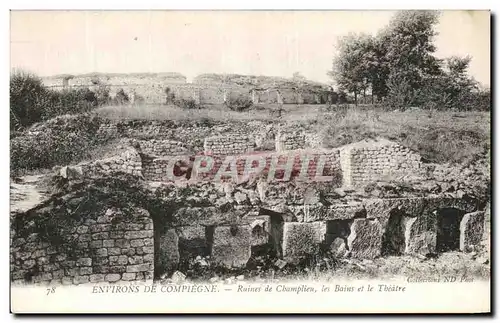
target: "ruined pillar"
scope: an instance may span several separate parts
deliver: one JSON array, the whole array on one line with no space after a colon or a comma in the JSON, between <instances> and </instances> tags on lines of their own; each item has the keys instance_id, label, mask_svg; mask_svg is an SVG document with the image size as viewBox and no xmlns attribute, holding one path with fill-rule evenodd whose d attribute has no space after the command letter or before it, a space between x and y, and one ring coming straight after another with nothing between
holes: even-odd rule
<instances>
[{"instance_id":1,"label":"ruined pillar","mask_svg":"<svg viewBox=\"0 0 500 323\"><path fill-rule=\"evenodd\" d=\"M327 228L326 222L299 223L297 222L285 222L283 229L283 256L286 261L290 263L296 263L308 256L317 254L319 252L320 244L324 242L326 234Z\"/></svg>"},{"instance_id":2,"label":"ruined pillar","mask_svg":"<svg viewBox=\"0 0 500 323\"><path fill-rule=\"evenodd\" d=\"M479 246L484 232L484 226L485 212L481 211L477 211L479 212L468 213L464 215L460 223L460 236L459 247L460 251L469 252L473 251L477 247Z\"/></svg>"},{"instance_id":3,"label":"ruined pillar","mask_svg":"<svg viewBox=\"0 0 500 323\"><path fill-rule=\"evenodd\" d=\"M252 90L251 94L252 96L252 100L253 104L258 104L258 96L255 90Z\"/></svg>"},{"instance_id":4,"label":"ruined pillar","mask_svg":"<svg viewBox=\"0 0 500 323\"><path fill-rule=\"evenodd\" d=\"M382 225L378 219L355 219L351 227L351 232L347 240L349 249L351 253L351 257L361 259L371 259L380 256L382 249L382 244L383 230Z\"/></svg>"},{"instance_id":5,"label":"ruined pillar","mask_svg":"<svg viewBox=\"0 0 500 323\"><path fill-rule=\"evenodd\" d=\"M431 213L423 214L417 217L405 217L402 224L404 228L405 238L405 254L417 254L424 255L436 252L437 242L437 231L436 233L437 222L436 211Z\"/></svg>"},{"instance_id":6,"label":"ruined pillar","mask_svg":"<svg viewBox=\"0 0 500 323\"><path fill-rule=\"evenodd\" d=\"M280 105L284 104L283 103L282 97L280 91L276 91L277 97L277 103Z\"/></svg>"}]
</instances>

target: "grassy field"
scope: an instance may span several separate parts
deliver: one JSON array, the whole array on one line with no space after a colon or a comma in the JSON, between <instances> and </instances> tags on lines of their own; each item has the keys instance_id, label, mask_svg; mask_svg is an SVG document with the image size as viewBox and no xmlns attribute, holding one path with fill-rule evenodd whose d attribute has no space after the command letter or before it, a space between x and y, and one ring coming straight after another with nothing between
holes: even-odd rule
<instances>
[{"instance_id":1,"label":"grassy field","mask_svg":"<svg viewBox=\"0 0 500 323\"><path fill-rule=\"evenodd\" d=\"M225 107L212 105L202 109L184 110L175 106L107 106L96 110L97 115L113 120L200 120L205 119L225 122L258 120L271 122L300 123L311 131L322 133L325 138L325 144L329 147L337 147L368 138L384 137L398 142L420 152L425 159L432 162L447 163L462 162L477 158L482 155L489 154L491 135L491 121L489 112L471 112L429 111L417 109L411 109L404 111L395 111L373 106L334 106L330 107L323 105L285 105L280 119L276 116L277 105L257 106L248 111L242 112L231 111Z\"/></svg>"}]
</instances>

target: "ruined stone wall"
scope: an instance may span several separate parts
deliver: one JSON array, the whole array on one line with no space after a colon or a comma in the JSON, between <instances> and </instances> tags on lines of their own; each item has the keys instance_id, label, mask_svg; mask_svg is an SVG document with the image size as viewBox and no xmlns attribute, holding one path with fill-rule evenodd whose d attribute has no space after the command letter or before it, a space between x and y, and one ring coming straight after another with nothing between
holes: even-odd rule
<instances>
[{"instance_id":1,"label":"ruined stone wall","mask_svg":"<svg viewBox=\"0 0 500 323\"><path fill-rule=\"evenodd\" d=\"M188 156L192 162L194 156L201 154L215 156L215 173L225 159L219 156L236 156L256 152L260 149L264 141L269 139L269 131L275 132L275 151L279 153L293 152L297 155L306 153L298 151L305 149L314 154L326 154L330 151L334 156L326 162L334 164L333 169L340 172L344 186L352 186L357 187L380 181L412 181L425 175L420 156L411 150L396 143L384 139L380 139L360 142L341 147L337 150L324 150L322 134L310 133L300 129L282 127L275 129L271 129L261 123L232 126L224 126L194 125L186 127L171 123L144 123L132 124L124 123L116 124L110 123L101 125L97 134L103 139L112 137L145 138L137 140L140 150L152 159L173 156ZM154 178L155 181L165 177L166 161L143 163L142 167L148 169L146 178ZM109 166L103 166L104 170L131 166L138 172L138 164L121 166L120 162L110 161L103 162ZM270 168L271 151L259 152L266 160L266 170ZM297 161L293 167L294 174L300 167L300 159L296 155ZM214 178L215 174L206 174L207 179ZM238 168L244 168L244 161L238 164ZM203 133L208 135L202 139ZM145 139L151 137L156 139Z\"/></svg>"},{"instance_id":2,"label":"ruined stone wall","mask_svg":"<svg viewBox=\"0 0 500 323\"><path fill-rule=\"evenodd\" d=\"M142 140L136 141L139 146L142 153L154 156L171 156L184 154L188 152L187 148L186 148L182 142L167 140L166 139L162 140L150 139L152 140Z\"/></svg>"},{"instance_id":3,"label":"ruined stone wall","mask_svg":"<svg viewBox=\"0 0 500 323\"><path fill-rule=\"evenodd\" d=\"M231 90L227 90L223 88L217 88L213 87L215 88L204 88L200 89L199 98L200 96L200 103L222 104L224 103L224 92L226 92L226 96L227 98L230 92L231 94Z\"/></svg>"},{"instance_id":4,"label":"ruined stone wall","mask_svg":"<svg viewBox=\"0 0 500 323\"><path fill-rule=\"evenodd\" d=\"M236 122L229 125L221 123L211 123L205 124L201 122L197 124L190 123L186 124L181 122L169 121L162 122L134 121L122 121L120 122L110 122L101 124L97 132L97 137L103 141L111 139L126 138L132 138L145 141L152 140L169 140L173 142L180 142L190 153L194 154L199 153L204 151L205 138L214 136L245 137L250 141L255 142L254 138L263 131L267 132L268 123L264 122ZM252 143L247 144L252 146Z\"/></svg>"},{"instance_id":5,"label":"ruined stone wall","mask_svg":"<svg viewBox=\"0 0 500 323\"><path fill-rule=\"evenodd\" d=\"M87 176L94 176L100 174L111 174L117 172L122 172L138 176L142 176L142 160L137 150L130 147L120 154L116 156L98 160L88 163L84 162L77 165L77 167L81 167L82 175Z\"/></svg>"},{"instance_id":6,"label":"ruined stone wall","mask_svg":"<svg viewBox=\"0 0 500 323\"><path fill-rule=\"evenodd\" d=\"M55 235L42 237L43 232L37 233L35 228L30 228L25 225L21 228L11 227L11 247L10 252L11 280L15 283L31 282L37 284L55 284L76 285L85 283L130 281L135 280L149 280L153 278L154 267L153 222L146 210L139 211L130 218L125 217L117 210L109 209L103 214L83 219L79 225L67 228L68 232L59 232L67 241L58 241ZM27 225L36 226L37 218Z\"/></svg>"},{"instance_id":7,"label":"ruined stone wall","mask_svg":"<svg viewBox=\"0 0 500 323\"><path fill-rule=\"evenodd\" d=\"M99 84L109 86L112 98L122 88L127 95L134 93L144 98L146 103L155 104L166 104L165 89L170 88L177 98L192 99L201 104L224 104L224 98L243 96L252 97L253 86L245 85L239 85L235 83L222 83L210 81L206 82L186 83L186 77L176 73L145 73L124 75L104 74L98 75L76 76L66 80L61 77L50 77L42 79L45 85L55 90L61 90L65 88L72 88L87 87L94 90ZM267 104L281 103L286 104L316 104L325 103L327 99L321 100L322 96L329 95L325 92L321 95L305 90L297 91L288 87L280 88L281 96L281 102L279 102L277 93L275 89L263 90L257 90L253 96L254 103Z\"/></svg>"},{"instance_id":8,"label":"ruined stone wall","mask_svg":"<svg viewBox=\"0 0 500 323\"><path fill-rule=\"evenodd\" d=\"M286 151L299 149L312 148L323 148L323 139L321 135L313 133L307 133L303 131L288 131L284 129L279 129L276 136L275 140L276 146L276 151Z\"/></svg>"},{"instance_id":9,"label":"ruined stone wall","mask_svg":"<svg viewBox=\"0 0 500 323\"><path fill-rule=\"evenodd\" d=\"M378 141L369 141L352 144L342 147L341 158L341 162L344 172L346 180L345 184L349 186L357 186L383 180L396 179L412 173L418 173L422 165L421 159L420 155L396 143L384 140Z\"/></svg>"},{"instance_id":10,"label":"ruined stone wall","mask_svg":"<svg viewBox=\"0 0 500 323\"><path fill-rule=\"evenodd\" d=\"M168 156L143 160L143 173L146 180L171 182L176 181L217 181L239 183L250 179L247 175L269 181L323 181L322 176L328 176L332 178L328 181L332 187L342 187L342 171L340 167L339 150L308 151L301 151L292 151L287 154L282 154L274 152L256 153L239 156L235 156L234 164L236 171L232 173L233 163L224 155L207 155L209 161L201 155ZM269 174L272 168L275 176ZM285 170L289 163L289 171ZM247 167L249 173L244 173ZM221 171L220 178L216 176ZM198 169L196 173L191 170ZM307 160L305 156L310 156ZM274 169L271 165L275 165Z\"/></svg>"},{"instance_id":11,"label":"ruined stone wall","mask_svg":"<svg viewBox=\"0 0 500 323\"><path fill-rule=\"evenodd\" d=\"M190 166L194 160L194 157L181 156L177 157L170 156L164 157L147 159L143 160L143 174L145 179L149 181L162 182L172 182L177 181L175 177L179 177L184 176L183 179L187 181L186 177L187 171ZM185 160L185 162L181 161Z\"/></svg>"},{"instance_id":12,"label":"ruined stone wall","mask_svg":"<svg viewBox=\"0 0 500 323\"><path fill-rule=\"evenodd\" d=\"M236 135L230 136L226 135L224 136L217 136L209 137L205 138L204 145L204 151L205 153L221 155L233 155L242 154L254 151L255 142L254 138Z\"/></svg>"}]
</instances>

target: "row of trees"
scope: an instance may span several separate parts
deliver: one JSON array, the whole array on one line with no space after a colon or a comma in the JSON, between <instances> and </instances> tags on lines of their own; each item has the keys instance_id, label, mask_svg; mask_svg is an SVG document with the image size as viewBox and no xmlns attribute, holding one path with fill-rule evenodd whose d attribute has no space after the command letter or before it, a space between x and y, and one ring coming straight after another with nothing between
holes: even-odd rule
<instances>
[{"instance_id":1,"label":"row of trees","mask_svg":"<svg viewBox=\"0 0 500 323\"><path fill-rule=\"evenodd\" d=\"M481 90L478 83L467 74L471 57L450 57L442 60L434 56L436 48L433 42L436 33L433 29L439 20L439 14L434 11L400 11L394 15L389 24L375 36L364 34L350 34L339 39L338 52L333 61L333 69L329 73L339 88L353 95L356 105L360 95L366 96L368 92L372 98L398 108L414 106L437 109L457 108L462 109L489 109L489 90ZM471 107L470 104L477 104L479 100L487 101L482 107Z\"/></svg>"}]
</instances>

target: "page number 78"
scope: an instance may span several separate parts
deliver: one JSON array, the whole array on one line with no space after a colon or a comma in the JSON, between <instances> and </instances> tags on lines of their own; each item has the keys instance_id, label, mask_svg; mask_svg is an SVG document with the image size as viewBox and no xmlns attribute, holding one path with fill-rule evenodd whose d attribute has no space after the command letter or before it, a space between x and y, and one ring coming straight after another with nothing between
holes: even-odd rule
<instances>
[{"instance_id":1,"label":"page number 78","mask_svg":"<svg viewBox=\"0 0 500 323\"><path fill-rule=\"evenodd\" d=\"M45 295L48 295L54 293L55 293L56 288L54 287L50 287L52 288L47 288L47 294Z\"/></svg>"}]
</instances>

